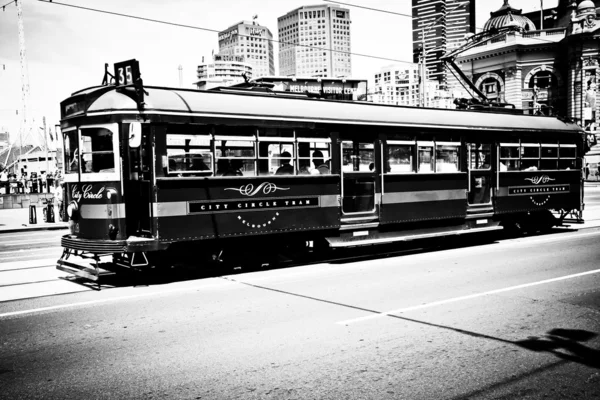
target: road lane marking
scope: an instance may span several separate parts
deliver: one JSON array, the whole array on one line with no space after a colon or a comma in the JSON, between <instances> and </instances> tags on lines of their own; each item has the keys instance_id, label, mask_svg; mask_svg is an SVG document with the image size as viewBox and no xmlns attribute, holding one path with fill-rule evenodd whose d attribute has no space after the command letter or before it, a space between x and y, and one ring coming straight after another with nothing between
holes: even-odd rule
<instances>
[{"instance_id":1,"label":"road lane marking","mask_svg":"<svg viewBox=\"0 0 600 400\"><path fill-rule=\"evenodd\" d=\"M579 273L565 276L524 284L468 295L417 305L369 315L366 316L337 322L337 324L344 325L350 324L393 315L447 304L472 299L489 295L501 293L535 286L556 282L580 277L600 273L600 269Z\"/></svg>"},{"instance_id":2,"label":"road lane marking","mask_svg":"<svg viewBox=\"0 0 600 400\"><path fill-rule=\"evenodd\" d=\"M8 262L3 262L0 266L0 271L6 271L22 269L27 269L35 267L39 267L56 266L56 261L57 263L58 258L53 258L39 259L31 260L27 260Z\"/></svg>"},{"instance_id":3,"label":"road lane marking","mask_svg":"<svg viewBox=\"0 0 600 400\"><path fill-rule=\"evenodd\" d=\"M94 305L125 300L129 300L153 296L189 292L204 289L218 288L224 286L230 286L234 283L237 287L237 283L231 281L214 278L216 280L210 284L198 285L190 287L185 287L162 291L155 291L144 293L140 293L132 295L101 299L51 306L32 309L2 313L0 315L0 319L7 317L39 313L48 311L52 311L83 306Z\"/></svg>"}]
</instances>

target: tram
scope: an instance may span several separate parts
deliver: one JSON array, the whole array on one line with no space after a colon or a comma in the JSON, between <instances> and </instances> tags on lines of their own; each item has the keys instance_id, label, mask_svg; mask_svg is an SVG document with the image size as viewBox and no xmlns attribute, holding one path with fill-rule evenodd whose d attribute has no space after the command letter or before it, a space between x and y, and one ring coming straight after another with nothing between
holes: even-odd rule
<instances>
[{"instance_id":1,"label":"tram","mask_svg":"<svg viewBox=\"0 0 600 400\"><path fill-rule=\"evenodd\" d=\"M466 234L527 226L541 230L561 223L565 214L582 210L582 181L583 131L574 123L551 117L473 111L403 107L360 102L324 100L263 90L226 90L203 91L143 86L136 60L115 64L115 82L79 91L61 103L61 127L64 137L65 193L70 233L61 238L63 253L56 268L97 281L99 258L111 255L115 265L137 269L154 265L181 251L193 251L198 264L246 251L273 253L284 247L309 243L336 248Z\"/></svg>"}]
</instances>

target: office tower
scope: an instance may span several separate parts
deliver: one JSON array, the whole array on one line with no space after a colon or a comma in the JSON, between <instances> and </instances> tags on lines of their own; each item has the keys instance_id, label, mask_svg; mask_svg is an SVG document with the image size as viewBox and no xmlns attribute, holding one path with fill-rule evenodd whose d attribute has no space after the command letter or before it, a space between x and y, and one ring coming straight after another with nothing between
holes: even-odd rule
<instances>
[{"instance_id":1,"label":"office tower","mask_svg":"<svg viewBox=\"0 0 600 400\"><path fill-rule=\"evenodd\" d=\"M293 10L278 18L279 49L279 67L280 75L287 76L342 77L348 77L352 75L351 56L350 14L349 10L334 5L324 4L323 5L305 6Z\"/></svg>"},{"instance_id":2,"label":"office tower","mask_svg":"<svg viewBox=\"0 0 600 400\"><path fill-rule=\"evenodd\" d=\"M272 41L273 37L269 29L254 22L242 21L220 32L218 37L219 49L219 55L224 56L241 56L245 62L249 63L252 67L254 77L271 76L275 74L274 54Z\"/></svg>"},{"instance_id":3,"label":"office tower","mask_svg":"<svg viewBox=\"0 0 600 400\"><path fill-rule=\"evenodd\" d=\"M244 56L234 56L215 54L211 62L204 63L204 56L201 64L197 68L197 75L198 81L195 83L198 90L207 90L221 86L230 86L245 82L244 76L248 79L253 79L253 71L252 66L248 63L243 61Z\"/></svg>"},{"instance_id":4,"label":"office tower","mask_svg":"<svg viewBox=\"0 0 600 400\"><path fill-rule=\"evenodd\" d=\"M464 38L467 33L475 33L475 0L412 0L413 36L413 61L418 63L423 52L428 78L439 82L440 87L447 90L453 90L458 84L451 73L440 59L442 55L464 43Z\"/></svg>"}]
</instances>

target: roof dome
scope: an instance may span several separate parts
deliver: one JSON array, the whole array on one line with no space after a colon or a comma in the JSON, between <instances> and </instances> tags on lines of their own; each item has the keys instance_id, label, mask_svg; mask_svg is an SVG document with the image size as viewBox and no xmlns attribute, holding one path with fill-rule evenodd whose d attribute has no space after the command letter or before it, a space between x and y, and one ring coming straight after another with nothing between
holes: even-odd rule
<instances>
[{"instance_id":1,"label":"roof dome","mask_svg":"<svg viewBox=\"0 0 600 400\"><path fill-rule=\"evenodd\" d=\"M487 31L493 28L497 29L510 26L517 26L526 31L535 30L537 29L530 19L522 15L521 16L522 10L511 7L508 0L504 0L504 4L499 10L490 13L491 17L484 25L483 30Z\"/></svg>"},{"instance_id":2,"label":"roof dome","mask_svg":"<svg viewBox=\"0 0 600 400\"><path fill-rule=\"evenodd\" d=\"M577 7L577 11L579 12L591 8L595 10L595 5L593 1L589 0L583 0Z\"/></svg>"}]
</instances>

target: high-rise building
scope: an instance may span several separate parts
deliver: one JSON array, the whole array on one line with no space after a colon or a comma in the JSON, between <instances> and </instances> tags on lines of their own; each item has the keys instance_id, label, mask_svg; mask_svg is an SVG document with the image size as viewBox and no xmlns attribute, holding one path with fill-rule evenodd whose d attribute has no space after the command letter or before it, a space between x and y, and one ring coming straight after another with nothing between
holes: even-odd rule
<instances>
[{"instance_id":1,"label":"high-rise building","mask_svg":"<svg viewBox=\"0 0 600 400\"><path fill-rule=\"evenodd\" d=\"M348 9L328 4L305 6L295 9L278 18L279 50L279 70L281 76L343 77L348 77L352 75L351 56L350 13Z\"/></svg>"},{"instance_id":2,"label":"high-rise building","mask_svg":"<svg viewBox=\"0 0 600 400\"><path fill-rule=\"evenodd\" d=\"M374 75L374 88L371 99L375 103L408 106L419 106L421 103L419 71L419 64L414 64L403 63L401 64L395 64L382 67L379 72ZM442 108L454 108L452 101L439 87L438 82L433 80L426 80L424 85L427 85L427 98L424 103L427 107Z\"/></svg>"},{"instance_id":3,"label":"high-rise building","mask_svg":"<svg viewBox=\"0 0 600 400\"><path fill-rule=\"evenodd\" d=\"M413 36L413 60L416 64L420 61L420 57L424 56L426 69L430 78L438 81L442 89L452 90L459 84L440 59L442 55L464 43L464 38L467 33L475 33L475 0L412 0Z\"/></svg>"},{"instance_id":4,"label":"high-rise building","mask_svg":"<svg viewBox=\"0 0 600 400\"><path fill-rule=\"evenodd\" d=\"M242 56L243 60L252 66L253 74L254 77L266 76L275 74L275 66L273 46L273 36L269 29L254 22L242 21L220 32L218 37L219 49L219 54L223 56Z\"/></svg>"},{"instance_id":5,"label":"high-rise building","mask_svg":"<svg viewBox=\"0 0 600 400\"><path fill-rule=\"evenodd\" d=\"M208 90L220 86L231 86L245 81L244 75L248 79L253 78L253 67L248 63L244 62L244 56L234 56L217 54L213 56L213 61L208 63L203 63L198 66L197 71L198 80L196 84L197 89L202 90Z\"/></svg>"}]
</instances>

